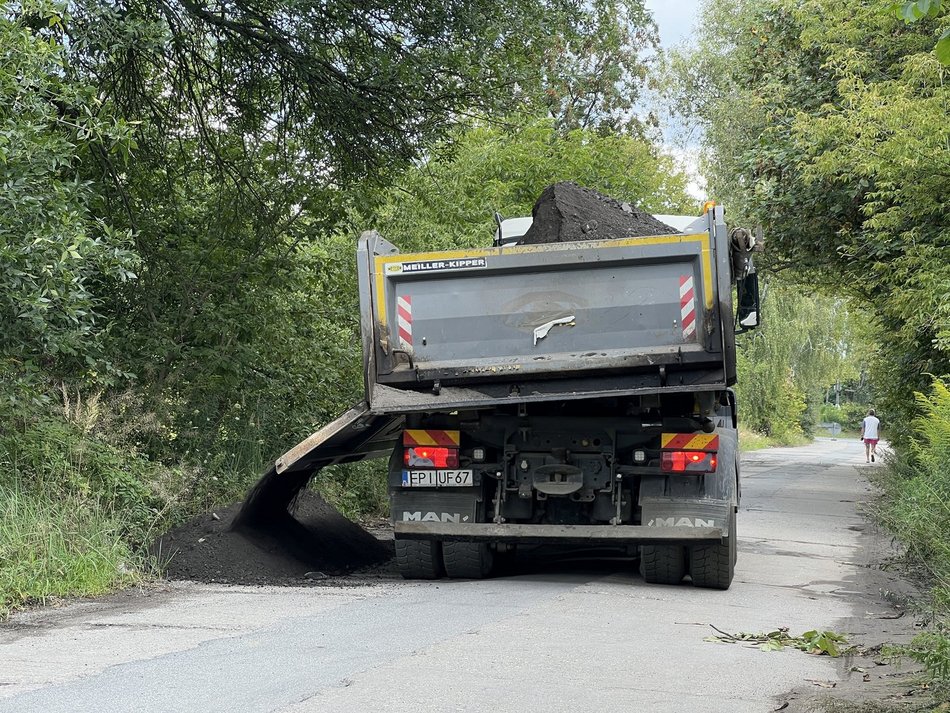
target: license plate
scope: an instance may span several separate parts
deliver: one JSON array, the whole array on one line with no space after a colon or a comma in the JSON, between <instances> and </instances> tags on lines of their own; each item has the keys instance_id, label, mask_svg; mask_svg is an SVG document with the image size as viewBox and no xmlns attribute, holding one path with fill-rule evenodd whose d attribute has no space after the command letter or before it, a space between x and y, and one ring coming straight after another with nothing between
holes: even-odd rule
<instances>
[{"instance_id":1,"label":"license plate","mask_svg":"<svg viewBox=\"0 0 950 713\"><path fill-rule=\"evenodd\" d=\"M473 470L402 470L402 487L467 487L473 485Z\"/></svg>"}]
</instances>

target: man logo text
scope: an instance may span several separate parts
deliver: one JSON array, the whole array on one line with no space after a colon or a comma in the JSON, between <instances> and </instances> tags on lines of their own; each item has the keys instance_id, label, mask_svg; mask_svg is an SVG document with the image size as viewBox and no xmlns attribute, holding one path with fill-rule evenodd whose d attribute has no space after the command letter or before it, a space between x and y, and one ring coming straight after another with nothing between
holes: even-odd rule
<instances>
[{"instance_id":1,"label":"man logo text","mask_svg":"<svg viewBox=\"0 0 950 713\"><path fill-rule=\"evenodd\" d=\"M670 517L668 518L658 518L651 520L648 524L649 526L668 527L678 526L693 527L706 527L711 528L715 527L715 520L710 520L698 518L692 518L682 517L678 518Z\"/></svg>"},{"instance_id":2,"label":"man logo text","mask_svg":"<svg viewBox=\"0 0 950 713\"><path fill-rule=\"evenodd\" d=\"M414 512L403 511L402 521L431 522L454 523L461 523L462 519L461 515L457 513L444 513L429 512L423 513L418 511Z\"/></svg>"}]
</instances>

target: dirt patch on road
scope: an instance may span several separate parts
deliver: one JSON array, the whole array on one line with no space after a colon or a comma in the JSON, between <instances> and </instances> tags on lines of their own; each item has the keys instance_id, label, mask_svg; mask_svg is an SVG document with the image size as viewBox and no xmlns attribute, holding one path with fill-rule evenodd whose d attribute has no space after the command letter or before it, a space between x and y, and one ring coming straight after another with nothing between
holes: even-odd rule
<instances>
[{"instance_id":1,"label":"dirt patch on road","mask_svg":"<svg viewBox=\"0 0 950 713\"><path fill-rule=\"evenodd\" d=\"M560 182L547 187L542 193L532 210L533 224L519 243L532 244L613 239L669 234L679 232L629 203L622 202L572 182Z\"/></svg>"},{"instance_id":2,"label":"dirt patch on road","mask_svg":"<svg viewBox=\"0 0 950 713\"><path fill-rule=\"evenodd\" d=\"M166 575L169 579L238 584L285 584L319 580L332 575L340 575L388 561L392 556L391 543L383 542L343 516L313 491L302 490L288 510L273 513L267 522L257 521L253 526L234 522L242 503L200 516L168 532L155 543L154 551L161 561L167 561Z\"/></svg>"}]
</instances>

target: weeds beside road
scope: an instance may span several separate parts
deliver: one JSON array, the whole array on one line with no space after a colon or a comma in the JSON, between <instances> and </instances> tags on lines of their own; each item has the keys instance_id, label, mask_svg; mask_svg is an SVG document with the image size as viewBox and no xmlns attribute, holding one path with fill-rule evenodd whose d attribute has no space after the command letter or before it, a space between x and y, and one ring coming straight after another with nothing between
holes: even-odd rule
<instances>
[{"instance_id":1,"label":"weeds beside road","mask_svg":"<svg viewBox=\"0 0 950 713\"><path fill-rule=\"evenodd\" d=\"M804 445L811 440L802 433L786 433L781 437L767 436L757 432L740 427L739 432L739 436L740 452L747 452L775 447L784 447Z\"/></svg>"},{"instance_id":2,"label":"weeds beside road","mask_svg":"<svg viewBox=\"0 0 950 713\"><path fill-rule=\"evenodd\" d=\"M264 467L249 466L237 471L221 467L180 464L172 468L142 455L131 439L117 438L115 432L100 434L109 428L52 416L0 430L0 620L24 605L46 603L58 597L99 595L157 576L161 567L148 552L150 544L162 533L198 513L241 499ZM351 518L386 514L386 481L371 462L326 469L315 486L339 510Z\"/></svg>"},{"instance_id":3,"label":"weeds beside road","mask_svg":"<svg viewBox=\"0 0 950 713\"><path fill-rule=\"evenodd\" d=\"M873 479L884 495L876 512L883 524L905 545L908 565L924 572L929 585L929 601L925 603L931 622L930 628L917 637L905 653L915 660L925 665L939 686L946 690L950 681L950 390L946 381L935 379L931 395L917 395L920 414L914 421L910 452L902 458L892 459L887 467Z\"/></svg>"},{"instance_id":4,"label":"weeds beside road","mask_svg":"<svg viewBox=\"0 0 950 713\"><path fill-rule=\"evenodd\" d=\"M66 422L51 419L32 423L23 429L10 431L0 436L0 563L0 618L14 608L33 602L44 602L53 597L101 594L142 580L152 569L144 548L152 535L164 524L170 511L173 473L85 435Z\"/></svg>"}]
</instances>

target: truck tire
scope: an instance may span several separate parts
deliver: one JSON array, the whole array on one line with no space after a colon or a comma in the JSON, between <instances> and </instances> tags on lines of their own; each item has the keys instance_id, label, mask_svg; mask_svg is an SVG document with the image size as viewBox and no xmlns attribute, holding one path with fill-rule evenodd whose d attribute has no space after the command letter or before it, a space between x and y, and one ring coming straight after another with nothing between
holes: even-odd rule
<instances>
[{"instance_id":1,"label":"truck tire","mask_svg":"<svg viewBox=\"0 0 950 713\"><path fill-rule=\"evenodd\" d=\"M441 542L433 540L406 540L396 538L395 543L395 556L398 570L403 579L438 579L443 575Z\"/></svg>"},{"instance_id":2,"label":"truck tire","mask_svg":"<svg viewBox=\"0 0 950 713\"><path fill-rule=\"evenodd\" d=\"M443 559L446 575L451 578L480 579L490 575L494 562L494 554L487 543L453 542L444 542L442 546Z\"/></svg>"},{"instance_id":3,"label":"truck tire","mask_svg":"<svg viewBox=\"0 0 950 713\"><path fill-rule=\"evenodd\" d=\"M729 525L729 535L722 544L696 545L689 547L690 573L694 586L726 590L730 587L733 580L737 555L736 515L734 511L730 514Z\"/></svg>"},{"instance_id":4,"label":"truck tire","mask_svg":"<svg viewBox=\"0 0 950 713\"><path fill-rule=\"evenodd\" d=\"M643 545L640 549L640 569L645 582L653 584L680 584L686 573L686 554L683 546L671 545Z\"/></svg>"}]
</instances>

